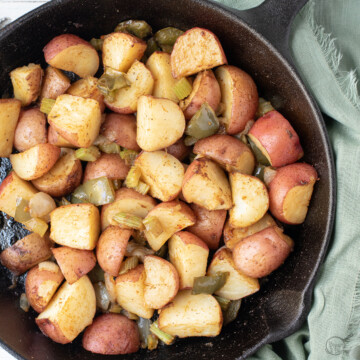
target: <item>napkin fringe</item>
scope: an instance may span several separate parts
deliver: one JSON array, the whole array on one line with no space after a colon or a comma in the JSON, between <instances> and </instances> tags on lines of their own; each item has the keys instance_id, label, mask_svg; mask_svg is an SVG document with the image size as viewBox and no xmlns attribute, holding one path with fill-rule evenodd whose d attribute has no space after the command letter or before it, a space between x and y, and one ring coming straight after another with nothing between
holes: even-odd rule
<instances>
[{"instance_id":1,"label":"napkin fringe","mask_svg":"<svg viewBox=\"0 0 360 360\"><path fill-rule=\"evenodd\" d=\"M304 8L304 16L317 40L324 55L325 59L334 75L339 87L346 98L353 104L356 109L360 111L360 99L358 91L358 79L356 70L346 71L341 71L339 68L343 55L336 46L336 38L333 38L331 33L326 33L324 27L316 23L315 18L315 2L311 0L308 6Z\"/></svg>"}]
</instances>

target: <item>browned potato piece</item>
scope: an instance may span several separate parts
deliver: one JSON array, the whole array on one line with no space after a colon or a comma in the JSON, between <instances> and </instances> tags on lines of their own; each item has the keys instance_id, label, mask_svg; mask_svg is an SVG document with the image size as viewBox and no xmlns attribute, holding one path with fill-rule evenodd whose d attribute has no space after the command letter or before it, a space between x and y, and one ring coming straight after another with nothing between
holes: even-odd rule
<instances>
[{"instance_id":1,"label":"browned potato piece","mask_svg":"<svg viewBox=\"0 0 360 360\"><path fill-rule=\"evenodd\" d=\"M216 252L209 266L208 270L207 275L215 275L219 272L228 272L229 275L223 287L216 291L215 294L226 299L233 300L237 300L250 295L256 292L260 289L259 281L244 274L239 270L235 268L235 266L232 255L231 251L227 248L223 247Z\"/></svg>"},{"instance_id":2,"label":"browned potato piece","mask_svg":"<svg viewBox=\"0 0 360 360\"><path fill-rule=\"evenodd\" d=\"M195 113L199 110L202 104L206 102L215 112L219 105L221 97L220 87L213 73L210 69L202 72L198 73L193 84L193 88L191 94L185 99L180 102L180 106L184 113L186 120L190 120Z\"/></svg>"},{"instance_id":3,"label":"browned potato piece","mask_svg":"<svg viewBox=\"0 0 360 360\"><path fill-rule=\"evenodd\" d=\"M197 73L203 70L210 69L228 62L220 42L216 35L206 29L196 27L187 31L176 39L171 56L172 73L175 78L179 78Z\"/></svg>"},{"instance_id":4,"label":"browned potato piece","mask_svg":"<svg viewBox=\"0 0 360 360\"><path fill-rule=\"evenodd\" d=\"M145 272L144 265L140 263L140 265L121 275L116 278L116 282L117 300L118 304L126 310L139 316L144 318L149 319L153 316L154 309L150 308L145 304L144 297L144 291L146 274Z\"/></svg>"},{"instance_id":5,"label":"browned potato piece","mask_svg":"<svg viewBox=\"0 0 360 360\"><path fill-rule=\"evenodd\" d=\"M229 135L214 135L197 141L193 149L194 153L210 158L218 163L229 172L232 171L237 171L242 173L251 175L253 172L255 164L255 158L251 150L241 141Z\"/></svg>"},{"instance_id":6,"label":"browned potato piece","mask_svg":"<svg viewBox=\"0 0 360 360\"><path fill-rule=\"evenodd\" d=\"M171 263L166 260L156 256L149 255L144 258L144 265L146 276L144 294L144 299L146 306L156 309L161 309L175 297L179 288L179 276L175 267Z\"/></svg>"},{"instance_id":7,"label":"browned potato piece","mask_svg":"<svg viewBox=\"0 0 360 360\"><path fill-rule=\"evenodd\" d=\"M201 239L207 244L210 249L218 249L227 213L227 210L215 210L211 211L204 208L200 206L195 204L191 204L191 208L196 216L196 221L194 225L188 228L188 231L199 237Z\"/></svg>"},{"instance_id":8,"label":"browned potato piece","mask_svg":"<svg viewBox=\"0 0 360 360\"><path fill-rule=\"evenodd\" d=\"M129 170L129 166L125 162L118 154L109 154L103 153L98 159L92 162L88 162L85 169L83 182L104 176L111 180L120 179L125 179Z\"/></svg>"},{"instance_id":9,"label":"browned potato piece","mask_svg":"<svg viewBox=\"0 0 360 360\"><path fill-rule=\"evenodd\" d=\"M8 157L12 153L15 131L17 125L20 112L21 104L20 100L14 99L0 99L0 157Z\"/></svg>"},{"instance_id":10,"label":"browned potato piece","mask_svg":"<svg viewBox=\"0 0 360 360\"><path fill-rule=\"evenodd\" d=\"M44 144L38 144L21 153L15 154L10 155L10 160L13 168L17 175L21 178L25 180L33 180L38 178L42 176L48 172L55 164L60 156L61 149L51 144L46 143Z\"/></svg>"},{"instance_id":11,"label":"browned potato piece","mask_svg":"<svg viewBox=\"0 0 360 360\"><path fill-rule=\"evenodd\" d=\"M40 263L36 266L31 269L27 274L25 284L26 295L29 302L32 307L35 311L39 313L43 311L46 307L55 293L57 289L61 283L63 281L64 277L58 265L50 261L45 261Z\"/></svg>"},{"instance_id":12,"label":"browned potato piece","mask_svg":"<svg viewBox=\"0 0 360 360\"><path fill-rule=\"evenodd\" d=\"M64 344L72 342L86 327L92 323L96 310L96 301L95 292L92 284L87 276L83 276L78 281L71 285L67 282L64 283L54 296L46 308L36 319L36 323L44 334L56 342Z\"/></svg>"},{"instance_id":13,"label":"browned potato piece","mask_svg":"<svg viewBox=\"0 0 360 360\"><path fill-rule=\"evenodd\" d=\"M113 203L109 204L103 206L101 212L101 225L103 230L110 225L119 225L113 220L113 216L120 212L124 212L143 218L145 218L149 211L155 207L157 203L153 198L147 195L143 195L132 189L126 188L121 188L115 192L115 199ZM122 226L120 227L127 228Z\"/></svg>"},{"instance_id":14,"label":"browned potato piece","mask_svg":"<svg viewBox=\"0 0 360 360\"><path fill-rule=\"evenodd\" d=\"M224 240L226 247L232 250L239 241L264 229L271 226L275 226L276 224L275 220L267 213L260 220L253 224L247 227L241 228L235 228L231 227L230 223L231 222L227 221L224 228Z\"/></svg>"},{"instance_id":15,"label":"browned potato piece","mask_svg":"<svg viewBox=\"0 0 360 360\"><path fill-rule=\"evenodd\" d=\"M20 275L37 264L51 257L51 243L46 235L42 237L35 233L32 233L19 240L10 247L6 249L1 253L0 258L1 263L16 275Z\"/></svg>"},{"instance_id":16,"label":"browned potato piece","mask_svg":"<svg viewBox=\"0 0 360 360\"><path fill-rule=\"evenodd\" d=\"M48 129L48 143L55 145L59 147L72 148L76 148L76 146L71 143L64 138L51 126L49 126Z\"/></svg>"},{"instance_id":17,"label":"browned potato piece","mask_svg":"<svg viewBox=\"0 0 360 360\"><path fill-rule=\"evenodd\" d=\"M47 142L46 117L38 108L31 108L33 109L23 110L20 115L16 128L14 138L14 146L19 152L24 151L38 144L45 143Z\"/></svg>"},{"instance_id":18,"label":"browned potato piece","mask_svg":"<svg viewBox=\"0 0 360 360\"><path fill-rule=\"evenodd\" d=\"M231 192L228 180L223 170L214 162L206 158L201 158L194 160L186 170L182 186L182 194L188 203L194 203L203 207L209 210L226 210L232 208Z\"/></svg>"},{"instance_id":19,"label":"browned potato piece","mask_svg":"<svg viewBox=\"0 0 360 360\"><path fill-rule=\"evenodd\" d=\"M75 188L79 186L81 182L82 174L82 168L80 160L76 158L74 150L68 150L45 175L32 181L33 185L39 190L48 194L54 197L60 197L70 193L75 190Z\"/></svg>"},{"instance_id":20,"label":"browned potato piece","mask_svg":"<svg viewBox=\"0 0 360 360\"><path fill-rule=\"evenodd\" d=\"M53 248L52 252L66 280L70 284L72 284L92 270L96 264L96 260L95 256L93 252L89 250L81 250L63 246L64 247Z\"/></svg>"},{"instance_id":21,"label":"browned potato piece","mask_svg":"<svg viewBox=\"0 0 360 360\"><path fill-rule=\"evenodd\" d=\"M26 106L37 100L40 93L43 74L43 71L40 66L32 63L29 64L29 65L17 68L10 73L11 80L13 87L14 93L14 97L19 100L20 100L23 106Z\"/></svg>"},{"instance_id":22,"label":"browned potato piece","mask_svg":"<svg viewBox=\"0 0 360 360\"><path fill-rule=\"evenodd\" d=\"M204 294L192 295L190 290L183 290L178 293L173 302L164 308L159 315L158 324L160 329L168 334L182 338L193 336L200 336L211 337L219 335L221 330L223 321L221 308L218 302L212 295Z\"/></svg>"},{"instance_id":23,"label":"browned potato piece","mask_svg":"<svg viewBox=\"0 0 360 360\"><path fill-rule=\"evenodd\" d=\"M283 234L283 230L276 226L272 226L258 232L245 238L236 244L233 250L233 257L236 268L248 276L255 278L260 278L266 276L276 269L282 264L293 249L294 243L291 238Z\"/></svg>"},{"instance_id":24,"label":"browned potato piece","mask_svg":"<svg viewBox=\"0 0 360 360\"><path fill-rule=\"evenodd\" d=\"M100 228L100 217L98 208L92 204L82 203L84 204L74 204L58 207L50 213L51 229L50 237L58 244L78 249L91 250L95 248L99 236Z\"/></svg>"},{"instance_id":25,"label":"browned potato piece","mask_svg":"<svg viewBox=\"0 0 360 360\"><path fill-rule=\"evenodd\" d=\"M180 161L183 161L190 153L190 147L186 146L182 137L181 139L180 139L172 145L164 149L165 151L175 157Z\"/></svg>"},{"instance_id":26,"label":"browned potato piece","mask_svg":"<svg viewBox=\"0 0 360 360\"><path fill-rule=\"evenodd\" d=\"M98 316L90 326L86 330L83 337L82 342L84 349L93 353L108 355L130 354L138 351L140 344L139 331L135 322L122 315L110 313Z\"/></svg>"},{"instance_id":27,"label":"browned potato piece","mask_svg":"<svg viewBox=\"0 0 360 360\"><path fill-rule=\"evenodd\" d=\"M111 113L106 115L105 121L102 125L101 130L101 134L105 136L109 141L114 142L124 148L136 151L140 151L141 150L139 146L136 141L136 119L134 115L128 114L119 114Z\"/></svg>"},{"instance_id":28,"label":"browned potato piece","mask_svg":"<svg viewBox=\"0 0 360 360\"><path fill-rule=\"evenodd\" d=\"M67 93L71 95L80 97L93 99L99 102L101 112L103 112L105 108L104 97L100 91L97 86L98 79L92 76L88 76L75 82L68 88Z\"/></svg>"},{"instance_id":29,"label":"browned potato piece","mask_svg":"<svg viewBox=\"0 0 360 360\"><path fill-rule=\"evenodd\" d=\"M125 254L127 245L130 237L132 234L132 230L123 229L117 226L108 226L105 230L101 235L98 242L96 250L96 254L98 262L101 268L107 273L113 276L118 276L123 258Z\"/></svg>"},{"instance_id":30,"label":"browned potato piece","mask_svg":"<svg viewBox=\"0 0 360 360\"><path fill-rule=\"evenodd\" d=\"M64 94L71 85L70 80L62 71L55 68L51 66L48 66L45 71L45 75L40 95L40 101L44 98L55 99L60 95Z\"/></svg>"}]
</instances>

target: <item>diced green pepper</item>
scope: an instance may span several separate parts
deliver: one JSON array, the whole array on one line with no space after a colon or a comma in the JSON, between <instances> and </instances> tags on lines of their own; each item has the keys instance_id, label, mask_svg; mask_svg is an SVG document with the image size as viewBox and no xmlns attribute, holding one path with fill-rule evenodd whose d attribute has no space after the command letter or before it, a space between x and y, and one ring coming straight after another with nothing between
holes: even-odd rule
<instances>
[{"instance_id":1,"label":"diced green pepper","mask_svg":"<svg viewBox=\"0 0 360 360\"><path fill-rule=\"evenodd\" d=\"M223 312L227 310L231 302L232 301L219 296L214 296L215 298L218 302Z\"/></svg>"},{"instance_id":2,"label":"diced green pepper","mask_svg":"<svg viewBox=\"0 0 360 360\"><path fill-rule=\"evenodd\" d=\"M253 177L254 176L258 178L263 182L264 182L264 172L265 166L261 164L258 164L255 168L253 173Z\"/></svg>"},{"instance_id":3,"label":"diced green pepper","mask_svg":"<svg viewBox=\"0 0 360 360\"><path fill-rule=\"evenodd\" d=\"M146 349L148 345L148 337L150 333L150 323L151 323L149 319L144 319L146 318L139 317L139 320L138 318L137 323L139 331L141 346L141 348Z\"/></svg>"},{"instance_id":4,"label":"diced green pepper","mask_svg":"<svg viewBox=\"0 0 360 360\"><path fill-rule=\"evenodd\" d=\"M98 80L97 86L101 93L110 101L114 98L114 94L116 90L129 86L131 84L127 77L125 73L115 70L109 67L106 67L104 72L102 76Z\"/></svg>"},{"instance_id":5,"label":"diced green pepper","mask_svg":"<svg viewBox=\"0 0 360 360\"><path fill-rule=\"evenodd\" d=\"M161 49L156 42L154 38L155 37L151 37L147 42L147 48L145 52L145 56L148 57L150 57L154 52L158 51L162 50Z\"/></svg>"},{"instance_id":6,"label":"diced green pepper","mask_svg":"<svg viewBox=\"0 0 360 360\"><path fill-rule=\"evenodd\" d=\"M104 143L99 145L99 149L103 152L109 154L119 154L120 152L120 146L114 142L110 142L108 143Z\"/></svg>"},{"instance_id":7,"label":"diced green pepper","mask_svg":"<svg viewBox=\"0 0 360 360\"><path fill-rule=\"evenodd\" d=\"M263 164L261 165L269 166L271 165L268 160L267 158L261 151L254 143L250 138L251 137L247 136L247 139L250 145L252 151L258 163Z\"/></svg>"},{"instance_id":8,"label":"diced green pepper","mask_svg":"<svg viewBox=\"0 0 360 360\"><path fill-rule=\"evenodd\" d=\"M152 29L150 25L146 22L142 20L129 20L121 22L117 25L114 31L117 32L124 32L129 33L133 35L142 39L146 38L152 34Z\"/></svg>"},{"instance_id":9,"label":"diced green pepper","mask_svg":"<svg viewBox=\"0 0 360 360\"><path fill-rule=\"evenodd\" d=\"M90 279L92 283L103 282L105 282L104 273L104 272L97 262L95 267L87 274Z\"/></svg>"},{"instance_id":10,"label":"diced green pepper","mask_svg":"<svg viewBox=\"0 0 360 360\"><path fill-rule=\"evenodd\" d=\"M184 33L182 30L172 27L166 27L156 32L154 36L156 42L161 46L167 45L172 47L175 43L178 37Z\"/></svg>"},{"instance_id":11,"label":"diced green pepper","mask_svg":"<svg viewBox=\"0 0 360 360\"><path fill-rule=\"evenodd\" d=\"M223 287L229 275L229 272L219 272L215 275L196 277L194 280L193 288L192 290L192 294L199 294L203 293L208 294L212 294L218 290Z\"/></svg>"},{"instance_id":12,"label":"diced green pepper","mask_svg":"<svg viewBox=\"0 0 360 360\"><path fill-rule=\"evenodd\" d=\"M102 48L104 40L103 39L93 38L90 40L90 44L96 49L94 50L101 51L102 51Z\"/></svg>"},{"instance_id":13,"label":"diced green pepper","mask_svg":"<svg viewBox=\"0 0 360 360\"><path fill-rule=\"evenodd\" d=\"M241 299L237 300L231 301L226 311L224 312L223 313L223 325L226 325L233 321L237 318L241 305Z\"/></svg>"}]
</instances>

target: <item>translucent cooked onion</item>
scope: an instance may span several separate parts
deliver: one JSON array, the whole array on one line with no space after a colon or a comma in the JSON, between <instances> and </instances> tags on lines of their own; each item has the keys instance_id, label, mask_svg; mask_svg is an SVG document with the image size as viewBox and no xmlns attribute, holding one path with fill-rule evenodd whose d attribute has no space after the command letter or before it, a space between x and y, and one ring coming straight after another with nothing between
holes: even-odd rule
<instances>
[{"instance_id":1,"label":"translucent cooked onion","mask_svg":"<svg viewBox=\"0 0 360 360\"><path fill-rule=\"evenodd\" d=\"M52 197L49 195L43 192L38 192L40 193L36 193L30 200L29 203L30 213L31 217L36 218L40 218L48 222L50 221L50 217L49 216L50 212L56 208L56 204Z\"/></svg>"}]
</instances>

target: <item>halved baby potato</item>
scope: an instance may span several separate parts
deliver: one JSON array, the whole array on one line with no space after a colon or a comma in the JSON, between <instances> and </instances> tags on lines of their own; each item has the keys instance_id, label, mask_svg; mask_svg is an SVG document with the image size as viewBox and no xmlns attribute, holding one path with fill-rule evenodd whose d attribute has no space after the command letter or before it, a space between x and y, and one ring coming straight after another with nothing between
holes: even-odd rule
<instances>
[{"instance_id":1,"label":"halved baby potato","mask_svg":"<svg viewBox=\"0 0 360 360\"><path fill-rule=\"evenodd\" d=\"M190 153L190 147L186 146L183 138L180 138L178 141L163 150L165 151L171 155L172 155L178 159L179 161L183 161Z\"/></svg>"},{"instance_id":2,"label":"halved baby potato","mask_svg":"<svg viewBox=\"0 0 360 360\"><path fill-rule=\"evenodd\" d=\"M183 112L176 103L168 99L157 98L150 96L141 96L138 101L137 124L137 142L141 149L148 151L156 151L167 147L173 144L182 137L185 129L185 120Z\"/></svg>"},{"instance_id":3,"label":"halved baby potato","mask_svg":"<svg viewBox=\"0 0 360 360\"><path fill-rule=\"evenodd\" d=\"M55 145L59 147L66 148L75 148L77 147L64 138L50 125L48 128L48 139L47 137L48 143Z\"/></svg>"},{"instance_id":4,"label":"halved baby potato","mask_svg":"<svg viewBox=\"0 0 360 360\"><path fill-rule=\"evenodd\" d=\"M38 144L23 152L16 154L10 155L10 160L13 168L17 175L21 178L25 180L33 180L39 178L48 172L55 164L60 156L60 148L51 144L44 143L46 144Z\"/></svg>"},{"instance_id":5,"label":"halved baby potato","mask_svg":"<svg viewBox=\"0 0 360 360\"><path fill-rule=\"evenodd\" d=\"M45 70L45 75L44 77L40 95L40 100L47 98L56 100L57 96L64 94L70 86L71 84L70 80L62 71L51 66L48 66Z\"/></svg>"}]
</instances>

